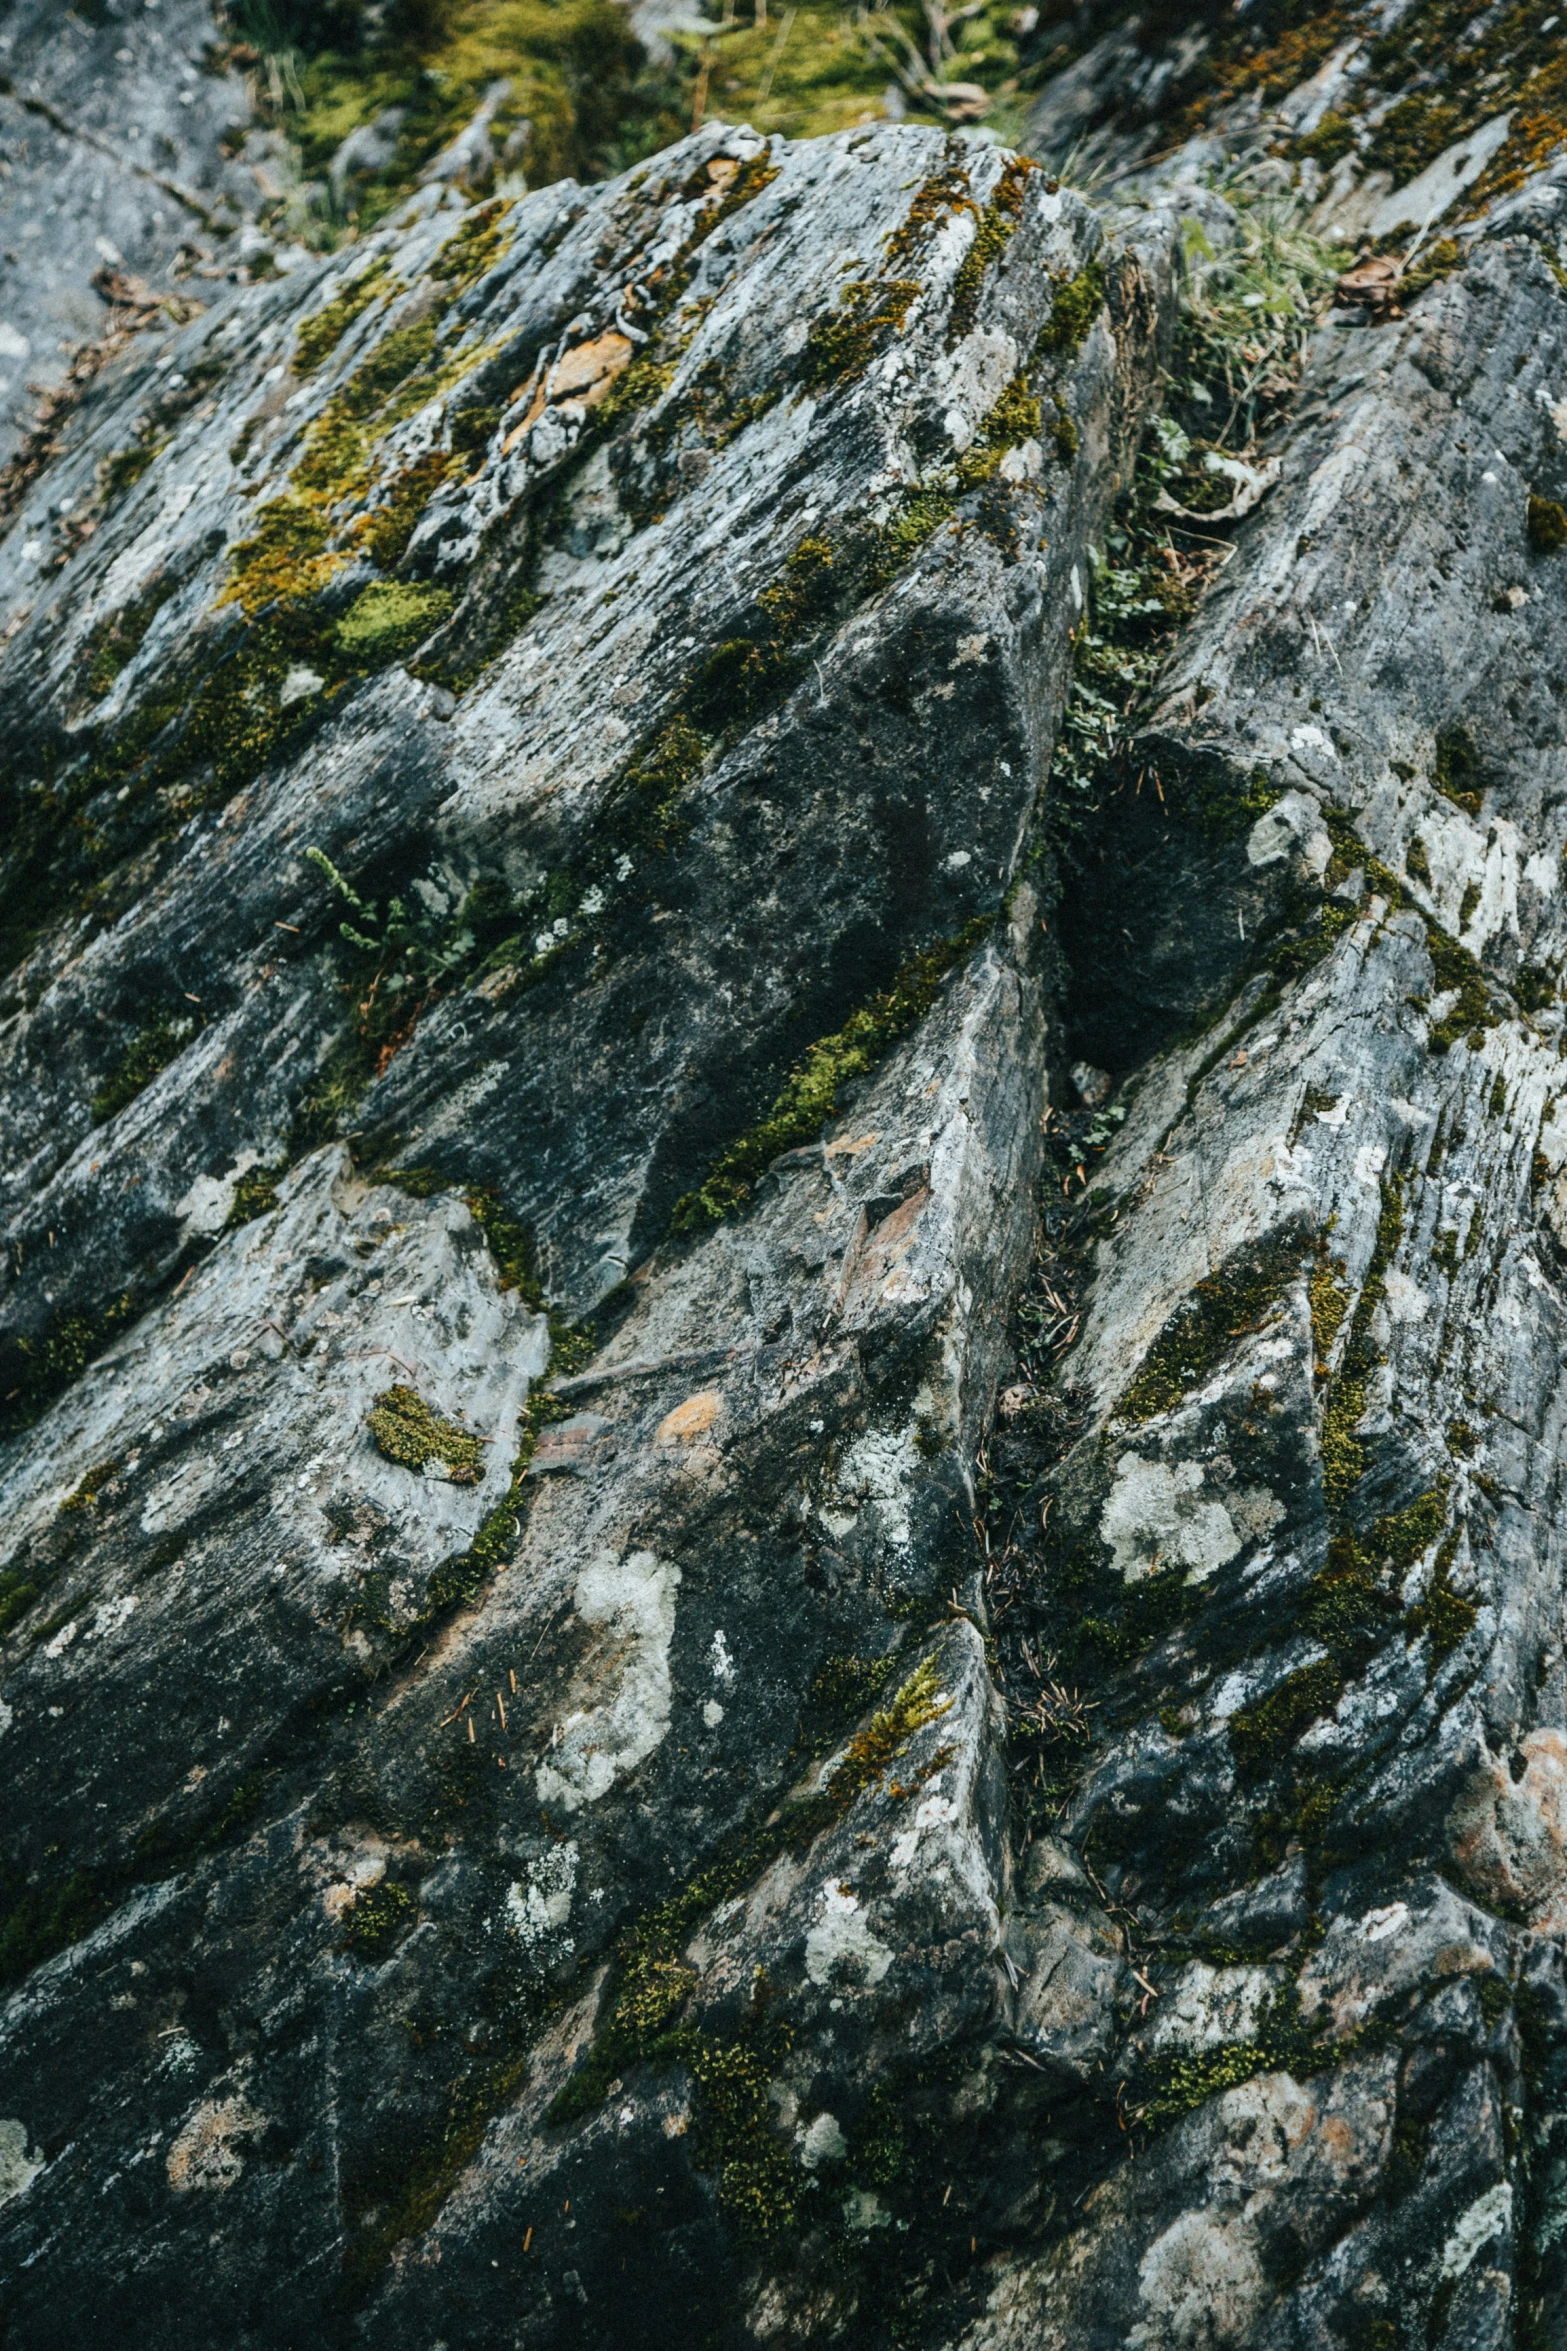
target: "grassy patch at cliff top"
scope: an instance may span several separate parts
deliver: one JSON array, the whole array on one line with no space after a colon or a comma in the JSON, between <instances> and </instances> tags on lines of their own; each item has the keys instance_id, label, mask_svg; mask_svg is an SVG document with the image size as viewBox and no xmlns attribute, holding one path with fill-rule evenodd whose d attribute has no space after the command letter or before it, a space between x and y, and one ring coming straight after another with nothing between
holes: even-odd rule
<instances>
[{"instance_id":1,"label":"grassy patch at cliff top","mask_svg":"<svg viewBox=\"0 0 1567 2351\"><path fill-rule=\"evenodd\" d=\"M399 0L373 13L361 1L231 0L229 26L259 57L251 78L258 114L295 146L304 179L327 192L292 202L320 241L375 223L416 184L421 170L489 104L489 149L464 182L468 191L610 177L706 121L722 120L796 138L814 137L901 114L931 122L984 120L1008 139L1020 131L1018 11L999 0L952 24L908 0L870 12L822 0L779 6L753 0L714 9L711 35L684 28L666 34L658 57L643 51L618 0ZM332 165L346 139L375 125L380 148L330 186ZM704 12L694 4L683 22L692 27Z\"/></svg>"}]
</instances>

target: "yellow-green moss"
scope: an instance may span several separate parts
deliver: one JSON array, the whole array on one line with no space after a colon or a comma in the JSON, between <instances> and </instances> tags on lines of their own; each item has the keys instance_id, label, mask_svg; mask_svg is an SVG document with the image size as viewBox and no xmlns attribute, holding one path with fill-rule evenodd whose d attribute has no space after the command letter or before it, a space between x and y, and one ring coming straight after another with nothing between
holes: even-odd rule
<instances>
[{"instance_id":1,"label":"yellow-green moss","mask_svg":"<svg viewBox=\"0 0 1567 2351\"><path fill-rule=\"evenodd\" d=\"M969 333L977 321L979 302L985 279L1005 251L1021 219L1028 178L1038 167L1026 157L1014 156L1005 165L993 196L977 217L974 238L954 277L947 331L949 348Z\"/></svg>"},{"instance_id":2,"label":"yellow-green moss","mask_svg":"<svg viewBox=\"0 0 1567 2351\"><path fill-rule=\"evenodd\" d=\"M1330 1260L1322 1254L1308 1284L1315 1353L1318 1366L1325 1367L1332 1352L1348 1308L1350 1294L1343 1259Z\"/></svg>"},{"instance_id":3,"label":"yellow-green moss","mask_svg":"<svg viewBox=\"0 0 1567 2351\"><path fill-rule=\"evenodd\" d=\"M224 1230L235 1229L263 1215L272 1213L278 1205L277 1187L287 1169L281 1165L255 1167L236 1179L232 1204Z\"/></svg>"},{"instance_id":4,"label":"yellow-green moss","mask_svg":"<svg viewBox=\"0 0 1567 2351\"><path fill-rule=\"evenodd\" d=\"M503 177L521 167L535 187L568 176L590 180L625 166L688 128L689 106L676 85L647 72L629 21L611 0L421 0L418 6L382 11L353 44L343 43L327 12L305 14L305 40L289 59L295 96L263 108L298 149L305 177L325 181L334 155L348 136L396 108L400 113L389 159L372 172L351 174L342 191L346 212L365 228L381 218L415 185L422 167L470 121L495 83L509 85L491 124L496 171ZM276 11L267 0L240 0L257 11L260 46L280 47ZM327 240L342 217L327 209L309 223L313 236Z\"/></svg>"},{"instance_id":5,"label":"yellow-green moss","mask_svg":"<svg viewBox=\"0 0 1567 2351\"><path fill-rule=\"evenodd\" d=\"M121 1466L119 1458L113 1458L96 1465L87 1471L72 1492L59 1506L59 1515L64 1516L89 1513L95 1508L101 1491L117 1474Z\"/></svg>"},{"instance_id":6,"label":"yellow-green moss","mask_svg":"<svg viewBox=\"0 0 1567 2351\"><path fill-rule=\"evenodd\" d=\"M1385 1278L1402 1238L1405 1178L1396 1174L1384 1178L1374 1252L1355 1310L1341 1367L1328 1391L1320 1438L1324 1495L1331 1514L1342 1511L1365 1469L1364 1445L1355 1430L1366 1409L1368 1380L1379 1359L1370 1339L1370 1324L1385 1292Z\"/></svg>"},{"instance_id":7,"label":"yellow-green moss","mask_svg":"<svg viewBox=\"0 0 1567 2351\"><path fill-rule=\"evenodd\" d=\"M1053 298L1051 309L1036 341L1033 355L1036 362L1045 358L1067 359L1076 354L1106 302L1106 286L1101 263L1093 261L1074 277L1060 284Z\"/></svg>"},{"instance_id":8,"label":"yellow-green moss","mask_svg":"<svg viewBox=\"0 0 1567 2351\"><path fill-rule=\"evenodd\" d=\"M671 1217L672 1231L688 1234L742 1211L763 1172L779 1154L814 1138L835 1112L841 1087L871 1069L893 1043L929 1012L944 977L988 932L993 918L981 915L951 939L912 958L900 971L889 988L858 1009L839 1031L812 1044L761 1121L731 1144L696 1188L679 1199Z\"/></svg>"},{"instance_id":9,"label":"yellow-green moss","mask_svg":"<svg viewBox=\"0 0 1567 2351\"><path fill-rule=\"evenodd\" d=\"M73 1383L116 1334L136 1318L143 1301L130 1288L95 1310L57 1313L35 1334L17 1339L15 1348L22 1359L20 1379L13 1374L11 1391L0 1400L0 1435L11 1435L32 1425L62 1391Z\"/></svg>"},{"instance_id":10,"label":"yellow-green moss","mask_svg":"<svg viewBox=\"0 0 1567 2351\"><path fill-rule=\"evenodd\" d=\"M698 1980L680 1954L700 1918L750 1884L785 1849L802 1852L867 1790L882 1784L913 1736L948 1712L934 1659L926 1658L847 1746L830 1776L814 1796L788 1804L765 1826L740 1835L729 1851L624 1932L615 1949L620 1989L586 2057L555 2098L546 2118L557 2126L597 2108L614 2080L635 2064L685 2064L704 2092L704 2131L698 2159L720 2173L720 2200L745 2235L765 2235L791 2213L797 2179L792 2157L765 2127L766 2105L752 2093L766 2090L757 2052L787 2040L787 2024L774 2011L764 1982L753 1992L752 2013L737 2037L678 2022ZM889 1792L899 1801L915 1792L893 1784Z\"/></svg>"},{"instance_id":11,"label":"yellow-green moss","mask_svg":"<svg viewBox=\"0 0 1567 2351\"><path fill-rule=\"evenodd\" d=\"M450 590L426 583L389 581L368 585L336 624L337 642L348 659L378 664L412 650L450 614L456 599Z\"/></svg>"},{"instance_id":12,"label":"yellow-green moss","mask_svg":"<svg viewBox=\"0 0 1567 2351\"><path fill-rule=\"evenodd\" d=\"M1549 554L1557 552L1567 545L1567 507L1559 501L1532 491L1527 500L1527 525L1529 540L1537 552Z\"/></svg>"},{"instance_id":13,"label":"yellow-green moss","mask_svg":"<svg viewBox=\"0 0 1567 2351\"><path fill-rule=\"evenodd\" d=\"M315 372L380 291L391 266L383 255L350 280L338 296L302 322L296 335L293 364L295 374L303 377Z\"/></svg>"},{"instance_id":14,"label":"yellow-green moss","mask_svg":"<svg viewBox=\"0 0 1567 2351\"><path fill-rule=\"evenodd\" d=\"M1261 1700L1230 1717L1228 1730L1239 1773L1246 1779L1259 1778L1274 1768L1307 1727L1335 1706L1346 1684L1339 1663L1328 1657L1291 1673Z\"/></svg>"},{"instance_id":15,"label":"yellow-green moss","mask_svg":"<svg viewBox=\"0 0 1567 2351\"><path fill-rule=\"evenodd\" d=\"M1175 1409L1186 1395L1212 1373L1240 1340L1279 1318L1286 1289L1302 1270L1299 1241L1286 1237L1240 1253L1202 1281L1163 1326L1113 1410L1115 1418L1135 1423Z\"/></svg>"},{"instance_id":16,"label":"yellow-green moss","mask_svg":"<svg viewBox=\"0 0 1567 2351\"><path fill-rule=\"evenodd\" d=\"M95 1093L91 1104L94 1124L103 1124L131 1101L182 1052L201 1026L195 1014L159 1012L136 1032L115 1068Z\"/></svg>"},{"instance_id":17,"label":"yellow-green moss","mask_svg":"<svg viewBox=\"0 0 1567 2351\"><path fill-rule=\"evenodd\" d=\"M1484 782L1483 765L1469 728L1460 723L1441 729L1436 738L1433 779L1436 789L1472 818L1477 818L1481 811Z\"/></svg>"},{"instance_id":18,"label":"yellow-green moss","mask_svg":"<svg viewBox=\"0 0 1567 2351\"><path fill-rule=\"evenodd\" d=\"M133 601L93 628L81 649L89 699L101 699L140 650L155 617L179 585L172 573L159 572Z\"/></svg>"},{"instance_id":19,"label":"yellow-green moss","mask_svg":"<svg viewBox=\"0 0 1567 2351\"><path fill-rule=\"evenodd\" d=\"M383 1457L417 1472L433 1461L444 1466L451 1484L477 1484L483 1472L482 1440L441 1416L407 1384L399 1383L383 1391L367 1415L367 1424Z\"/></svg>"},{"instance_id":20,"label":"yellow-green moss","mask_svg":"<svg viewBox=\"0 0 1567 2351\"><path fill-rule=\"evenodd\" d=\"M399 1883L386 1880L358 1895L343 1914L342 1946L367 1964L377 1965L384 1961L417 1919L418 1903L411 1889Z\"/></svg>"},{"instance_id":21,"label":"yellow-green moss","mask_svg":"<svg viewBox=\"0 0 1567 2351\"><path fill-rule=\"evenodd\" d=\"M841 289L836 307L811 321L800 365L800 379L805 390L816 393L858 379L885 341L902 330L909 309L922 290L917 279L880 279L852 282Z\"/></svg>"},{"instance_id":22,"label":"yellow-green moss","mask_svg":"<svg viewBox=\"0 0 1567 2351\"><path fill-rule=\"evenodd\" d=\"M1476 1623L1477 1607L1452 1589L1451 1572L1460 1539L1456 1528L1443 1544L1435 1563L1431 1584L1423 1600L1409 1610L1405 1622L1412 1637L1429 1634L1433 1670L1437 1662L1459 1647Z\"/></svg>"},{"instance_id":23,"label":"yellow-green moss","mask_svg":"<svg viewBox=\"0 0 1567 2351\"><path fill-rule=\"evenodd\" d=\"M1315 2037L1302 2020L1299 1989L1291 1983L1266 1996L1260 2006L1254 2038L1203 2050L1178 2050L1161 2053L1153 2062L1148 2096L1132 2118L1151 2130L1165 2127L1217 2094L1264 2071L1286 2071L1303 2081L1356 2046L1357 2034L1337 2043Z\"/></svg>"},{"instance_id":24,"label":"yellow-green moss","mask_svg":"<svg viewBox=\"0 0 1567 2351\"><path fill-rule=\"evenodd\" d=\"M1040 434L1042 417L1041 401L1029 393L1025 376L1014 377L980 423L970 447L959 456L957 470L960 483L967 489L995 476L1007 451Z\"/></svg>"},{"instance_id":25,"label":"yellow-green moss","mask_svg":"<svg viewBox=\"0 0 1567 2351\"><path fill-rule=\"evenodd\" d=\"M1479 1046L1483 1032L1497 1025L1502 1015L1481 967L1473 955L1432 922L1426 922L1428 952L1433 966L1434 992L1456 991L1456 1001L1442 1019L1432 1024L1428 1036L1428 1048L1433 1054L1447 1051L1461 1036L1473 1047Z\"/></svg>"}]
</instances>

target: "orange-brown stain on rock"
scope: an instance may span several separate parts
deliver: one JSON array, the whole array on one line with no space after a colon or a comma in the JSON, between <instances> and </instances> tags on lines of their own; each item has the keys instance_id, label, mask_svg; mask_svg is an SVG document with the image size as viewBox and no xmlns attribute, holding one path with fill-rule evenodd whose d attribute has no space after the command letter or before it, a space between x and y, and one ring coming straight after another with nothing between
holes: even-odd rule
<instances>
[{"instance_id":1,"label":"orange-brown stain on rock","mask_svg":"<svg viewBox=\"0 0 1567 2351\"><path fill-rule=\"evenodd\" d=\"M709 1432L719 1418L722 1408L722 1399L719 1391L703 1391L691 1397L671 1411L661 1423L656 1433L656 1442L662 1445L694 1442Z\"/></svg>"}]
</instances>

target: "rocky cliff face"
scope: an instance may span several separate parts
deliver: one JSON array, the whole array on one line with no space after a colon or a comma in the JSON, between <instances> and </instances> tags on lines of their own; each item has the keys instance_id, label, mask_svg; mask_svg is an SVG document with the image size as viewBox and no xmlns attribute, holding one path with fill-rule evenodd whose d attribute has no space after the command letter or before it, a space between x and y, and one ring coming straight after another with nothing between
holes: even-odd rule
<instances>
[{"instance_id":1,"label":"rocky cliff face","mask_svg":"<svg viewBox=\"0 0 1567 2351\"><path fill-rule=\"evenodd\" d=\"M1449 160L1441 233L1360 258L1329 240L1374 173L1362 46L1297 58L1323 105L1268 113L1267 72L1127 26L1079 46L1035 120L1042 154L1108 123L1123 172L1092 200L991 141L887 123L800 145L715 123L618 179L469 204L440 178L349 249L126 321L7 479L3 1401L0 1524L0 2340L32 2351L104 2326L203 2344L1369 2346L1546 2344L1561 2332L1567 1776L1556 1428L1567 1199L1558 550L1567 539L1567 316L1550 173L1491 188ZM1349 167L1301 150L1335 96Z\"/></svg>"}]
</instances>

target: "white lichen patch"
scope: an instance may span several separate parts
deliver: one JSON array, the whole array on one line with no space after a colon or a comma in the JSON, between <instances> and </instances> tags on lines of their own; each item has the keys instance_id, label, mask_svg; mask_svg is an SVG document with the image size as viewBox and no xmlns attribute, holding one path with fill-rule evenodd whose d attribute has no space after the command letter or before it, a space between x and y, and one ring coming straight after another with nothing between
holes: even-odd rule
<instances>
[{"instance_id":1,"label":"white lichen patch","mask_svg":"<svg viewBox=\"0 0 1567 2351\"><path fill-rule=\"evenodd\" d=\"M907 1548L911 1539L910 1496L920 1465L914 1426L893 1430L868 1430L844 1453L836 1481L836 1500L843 1508L823 1507L821 1515L830 1532L845 1534L855 1525L859 1512L870 1506L877 1510L881 1535L896 1548Z\"/></svg>"},{"instance_id":2,"label":"white lichen patch","mask_svg":"<svg viewBox=\"0 0 1567 2351\"><path fill-rule=\"evenodd\" d=\"M1390 1320L1395 1323L1414 1324L1423 1321L1429 1309L1430 1302L1424 1290L1406 1274L1395 1268L1389 1270L1384 1279L1384 1299Z\"/></svg>"},{"instance_id":3,"label":"white lichen patch","mask_svg":"<svg viewBox=\"0 0 1567 2351\"><path fill-rule=\"evenodd\" d=\"M567 1841L555 1846L528 1864L524 1879L511 1884L504 1907L509 1928L525 1948L532 1949L558 1936L560 1949L568 1951L574 1947L573 1938L560 1934L569 1921L580 1852L575 1842Z\"/></svg>"},{"instance_id":4,"label":"white lichen patch","mask_svg":"<svg viewBox=\"0 0 1567 2351\"><path fill-rule=\"evenodd\" d=\"M1443 2248L1440 2270L1444 2278L1456 2278L1468 2270L1477 2255L1487 2243L1511 2229L1513 2191L1509 2182L1501 2181L1482 2194L1462 2214Z\"/></svg>"},{"instance_id":5,"label":"white lichen patch","mask_svg":"<svg viewBox=\"0 0 1567 2351\"><path fill-rule=\"evenodd\" d=\"M808 2127L798 2131L799 2161L805 2170L814 2171L825 2163L841 2160L848 2152L847 2142L835 2115L824 2111L816 2115Z\"/></svg>"},{"instance_id":6,"label":"white lichen patch","mask_svg":"<svg viewBox=\"0 0 1567 2351\"><path fill-rule=\"evenodd\" d=\"M1226 1490L1223 1501L1209 1491L1206 1465L1192 1461L1166 1465L1127 1452L1116 1462L1115 1481L1101 1517L1100 1533L1112 1552L1112 1567L1129 1583L1174 1566L1185 1568L1188 1582L1200 1583L1240 1554L1247 1541L1264 1535L1283 1516L1283 1507L1267 1489Z\"/></svg>"},{"instance_id":7,"label":"white lichen patch","mask_svg":"<svg viewBox=\"0 0 1567 2351\"><path fill-rule=\"evenodd\" d=\"M0 2118L0 2207L22 2195L44 2168L42 2153L29 2153L26 2127L20 2120Z\"/></svg>"},{"instance_id":8,"label":"white lichen patch","mask_svg":"<svg viewBox=\"0 0 1567 2351\"><path fill-rule=\"evenodd\" d=\"M1214 1967L1198 1962L1183 1969L1161 1999L1148 2028L1148 2045L1151 2050L1205 2050L1255 2038L1260 2029L1267 2002L1277 1987L1274 1974L1261 1967Z\"/></svg>"},{"instance_id":9,"label":"white lichen patch","mask_svg":"<svg viewBox=\"0 0 1567 2351\"><path fill-rule=\"evenodd\" d=\"M854 2187L845 2199L843 2209L845 2222L848 2228L857 2232L865 2233L890 2225L891 2216L874 2191Z\"/></svg>"},{"instance_id":10,"label":"white lichen patch","mask_svg":"<svg viewBox=\"0 0 1567 2351\"><path fill-rule=\"evenodd\" d=\"M917 1808L910 1826L895 1839L890 1850L889 1859L893 1867L906 1870L914 1860L922 1837L928 1830L951 1827L958 1819L958 1809L951 1799L940 1793L940 1779L933 1782Z\"/></svg>"},{"instance_id":11,"label":"white lichen patch","mask_svg":"<svg viewBox=\"0 0 1567 2351\"><path fill-rule=\"evenodd\" d=\"M894 1952L874 1934L853 1893L841 1884L827 1884L819 1895L820 1917L805 1939L805 1971L812 1982L821 1988L872 1987L882 1981L892 1964Z\"/></svg>"},{"instance_id":12,"label":"white lichen patch","mask_svg":"<svg viewBox=\"0 0 1567 2351\"><path fill-rule=\"evenodd\" d=\"M589 1662L572 1691L583 1699L555 1728L550 1757L538 1767L535 1781L539 1802L572 1811L594 1801L653 1752L668 1734L671 1708L670 1650L680 1569L644 1550L622 1558L607 1549L594 1557L579 1573L575 1595L576 1614L586 1626L606 1628L612 1638ZM611 1694L598 1695L600 1683L612 1675L619 1678Z\"/></svg>"},{"instance_id":13,"label":"white lichen patch","mask_svg":"<svg viewBox=\"0 0 1567 2351\"><path fill-rule=\"evenodd\" d=\"M1125 2340L1136 2351L1217 2351L1246 2343L1273 2291L1263 2270L1254 2231L1242 2217L1219 2219L1201 2211L1183 2213L1149 2245L1139 2264L1138 2277L1146 2317L1133 2326Z\"/></svg>"}]
</instances>

